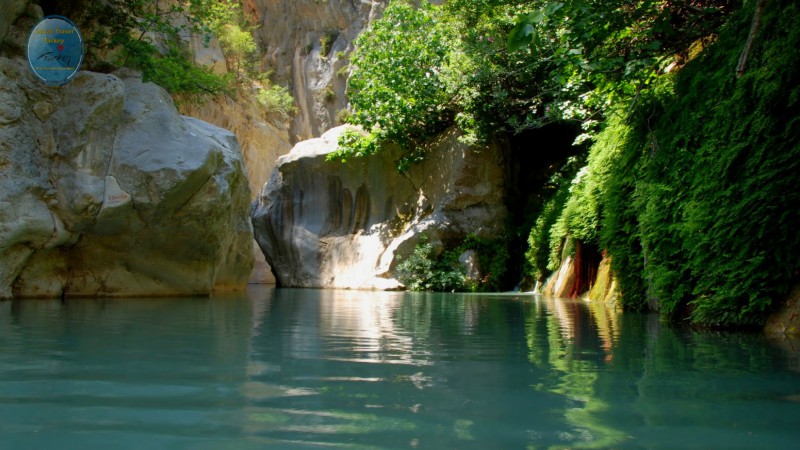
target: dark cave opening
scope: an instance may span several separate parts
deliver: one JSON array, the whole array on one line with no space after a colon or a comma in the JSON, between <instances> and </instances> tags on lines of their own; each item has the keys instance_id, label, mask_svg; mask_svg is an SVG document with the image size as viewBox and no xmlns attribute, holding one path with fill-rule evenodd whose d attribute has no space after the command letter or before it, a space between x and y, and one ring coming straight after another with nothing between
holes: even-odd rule
<instances>
[{"instance_id":1,"label":"dark cave opening","mask_svg":"<svg viewBox=\"0 0 800 450\"><path fill-rule=\"evenodd\" d=\"M528 235L545 201L553 194L554 190L548 183L552 176L563 168L570 157L585 157L586 147L573 145L576 137L582 132L578 122L553 122L540 128L529 129L510 136L506 172L506 204L509 214L507 225L509 244L509 268L503 283L509 290L525 283L524 276L525 256Z\"/></svg>"}]
</instances>

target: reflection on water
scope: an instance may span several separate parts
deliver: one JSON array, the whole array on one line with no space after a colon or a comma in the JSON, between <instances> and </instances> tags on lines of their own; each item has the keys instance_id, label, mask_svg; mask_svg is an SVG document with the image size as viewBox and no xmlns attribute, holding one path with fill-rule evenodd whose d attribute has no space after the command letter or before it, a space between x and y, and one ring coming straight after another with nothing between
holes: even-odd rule
<instances>
[{"instance_id":1,"label":"reflection on water","mask_svg":"<svg viewBox=\"0 0 800 450\"><path fill-rule=\"evenodd\" d=\"M800 385L795 341L771 345L761 335L702 332L665 327L656 316L624 314L596 303L523 296L389 293L254 288L246 295L209 299L156 299L0 302L0 448L9 448L95 448L312 448L334 446L349 448L794 448L799 437Z\"/></svg>"}]
</instances>

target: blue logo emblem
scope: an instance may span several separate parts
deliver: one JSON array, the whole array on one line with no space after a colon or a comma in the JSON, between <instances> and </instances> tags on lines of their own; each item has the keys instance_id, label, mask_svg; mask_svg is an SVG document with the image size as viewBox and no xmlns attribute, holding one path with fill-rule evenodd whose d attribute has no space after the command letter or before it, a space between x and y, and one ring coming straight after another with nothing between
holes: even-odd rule
<instances>
[{"instance_id":1,"label":"blue logo emblem","mask_svg":"<svg viewBox=\"0 0 800 450\"><path fill-rule=\"evenodd\" d=\"M84 43L79 31L73 22L65 17L54 15L41 19L31 30L27 43L27 57L31 68L36 76L48 85L59 86L65 84L75 76L79 69L84 57Z\"/></svg>"}]
</instances>

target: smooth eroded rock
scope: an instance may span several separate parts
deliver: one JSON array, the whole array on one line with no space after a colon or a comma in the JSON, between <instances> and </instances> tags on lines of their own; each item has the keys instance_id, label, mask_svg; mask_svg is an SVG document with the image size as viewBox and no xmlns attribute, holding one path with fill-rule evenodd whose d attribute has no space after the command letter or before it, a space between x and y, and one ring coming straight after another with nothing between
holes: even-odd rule
<instances>
[{"instance_id":1,"label":"smooth eroded rock","mask_svg":"<svg viewBox=\"0 0 800 450\"><path fill-rule=\"evenodd\" d=\"M298 143L290 153L280 158L272 177L253 206L252 217L256 238L279 283L284 286L371 289L396 289L402 287L392 274L400 257L409 255L424 232L434 242L456 243L469 235L496 236L502 231L506 211L503 205L503 153L500 145L473 148L459 142L455 132L444 133L432 142L425 161L404 174L397 174L396 162L400 154L396 148L372 156L352 159L345 163L326 160L327 155L336 149L339 136L346 127L337 127L318 138Z\"/></svg>"},{"instance_id":2,"label":"smooth eroded rock","mask_svg":"<svg viewBox=\"0 0 800 450\"><path fill-rule=\"evenodd\" d=\"M0 58L0 84L11 100L4 110L19 111L18 118L0 130L0 297L87 295L91 296L206 295L215 290L244 287L252 265L252 231L248 217L250 192L237 141L229 131L178 114L169 95L154 83L144 83L134 72L122 71L114 75L80 72L72 82L61 88L48 87L35 79L23 60Z\"/></svg>"}]
</instances>

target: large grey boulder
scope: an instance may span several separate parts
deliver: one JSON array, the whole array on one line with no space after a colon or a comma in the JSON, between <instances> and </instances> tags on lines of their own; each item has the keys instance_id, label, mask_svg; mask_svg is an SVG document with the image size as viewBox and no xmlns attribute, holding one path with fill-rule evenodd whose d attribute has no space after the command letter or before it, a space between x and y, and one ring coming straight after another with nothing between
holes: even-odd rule
<instances>
[{"instance_id":1,"label":"large grey boulder","mask_svg":"<svg viewBox=\"0 0 800 450\"><path fill-rule=\"evenodd\" d=\"M244 287L252 265L251 230L248 218L249 189L236 139L230 132L192 118L179 116L168 93L152 83L143 83L136 73L122 72L115 75L81 72L66 87L49 87L36 80L23 60L0 58L0 275L0 297L79 295L164 295L209 294L215 290Z\"/></svg>"},{"instance_id":2,"label":"large grey boulder","mask_svg":"<svg viewBox=\"0 0 800 450\"><path fill-rule=\"evenodd\" d=\"M325 160L337 147L338 137L347 127L337 127L325 133L322 137L298 143L289 154L279 158L276 169L253 208L252 217L256 238L279 282L282 286L369 289L395 289L403 287L394 277L394 270L400 258L410 254L423 233L435 243L455 243L469 235L495 236L502 232L506 211L503 205L503 152L499 144L477 149L458 142L457 133L447 132L431 142L425 161L401 176L396 170L396 162L400 154L395 148L368 157L352 159L346 163Z\"/></svg>"}]
</instances>

